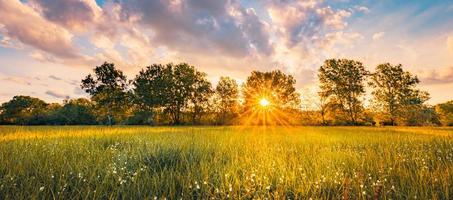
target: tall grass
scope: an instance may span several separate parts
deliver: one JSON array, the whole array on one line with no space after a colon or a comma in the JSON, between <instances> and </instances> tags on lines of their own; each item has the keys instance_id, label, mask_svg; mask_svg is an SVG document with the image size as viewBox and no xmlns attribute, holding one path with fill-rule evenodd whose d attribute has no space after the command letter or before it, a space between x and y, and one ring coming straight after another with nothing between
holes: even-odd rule
<instances>
[{"instance_id":1,"label":"tall grass","mask_svg":"<svg viewBox=\"0 0 453 200\"><path fill-rule=\"evenodd\" d=\"M453 128L387 128L331 127L142 127L0 127L0 199L86 199L163 199L226 199L276 198L281 199L375 199L453 199Z\"/></svg>"}]
</instances>

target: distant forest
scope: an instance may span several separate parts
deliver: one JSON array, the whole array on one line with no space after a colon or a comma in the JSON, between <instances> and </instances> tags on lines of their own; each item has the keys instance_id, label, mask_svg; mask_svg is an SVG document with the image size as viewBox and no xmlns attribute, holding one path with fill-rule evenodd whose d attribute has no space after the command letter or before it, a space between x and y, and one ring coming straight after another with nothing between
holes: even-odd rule
<instances>
[{"instance_id":1,"label":"distant forest","mask_svg":"<svg viewBox=\"0 0 453 200\"><path fill-rule=\"evenodd\" d=\"M386 63L378 65L372 72L366 70L361 62L345 59L328 59L318 70L319 92L311 101L311 109L301 109L301 98L295 87L296 80L291 76L277 70L267 72L253 71L243 84L239 85L233 78L221 77L215 88L207 79L207 75L187 63L173 64L154 64L140 70L134 79L130 80L112 63L106 63L95 67L93 73L86 76L81 82L81 87L91 98L65 99L63 104L51 103L29 96L15 96L9 101L2 104L0 108L0 124L7 125L364 125L368 126L397 125L419 126L423 125L442 126L453 126L453 101L432 105L425 104L430 94L418 89L419 79L414 75L404 70L402 66ZM370 105L364 106L366 88L371 89Z\"/></svg>"}]
</instances>

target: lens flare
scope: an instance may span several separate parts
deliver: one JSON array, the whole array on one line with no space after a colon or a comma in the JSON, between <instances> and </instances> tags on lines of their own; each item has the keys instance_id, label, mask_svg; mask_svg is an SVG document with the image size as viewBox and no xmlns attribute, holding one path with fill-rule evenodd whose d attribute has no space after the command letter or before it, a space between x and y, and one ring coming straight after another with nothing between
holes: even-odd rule
<instances>
[{"instance_id":1,"label":"lens flare","mask_svg":"<svg viewBox=\"0 0 453 200\"><path fill-rule=\"evenodd\" d=\"M266 107L270 105L270 103L267 99L263 98L259 101L259 103L262 107Z\"/></svg>"}]
</instances>

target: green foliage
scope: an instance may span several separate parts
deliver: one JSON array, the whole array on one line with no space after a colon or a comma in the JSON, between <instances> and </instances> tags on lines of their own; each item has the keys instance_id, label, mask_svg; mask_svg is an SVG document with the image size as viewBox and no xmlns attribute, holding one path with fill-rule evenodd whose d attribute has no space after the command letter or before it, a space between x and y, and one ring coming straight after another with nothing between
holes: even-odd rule
<instances>
[{"instance_id":1,"label":"green foliage","mask_svg":"<svg viewBox=\"0 0 453 200\"><path fill-rule=\"evenodd\" d=\"M284 73L279 70L273 70L275 71L265 72L253 71L246 81L242 88L242 92L244 97L245 103L244 105L246 110L250 110L256 108L257 104L261 98L265 98L271 102L273 106L278 108L282 110L287 109L300 109L300 96L297 92L295 88L296 80L290 75Z\"/></svg>"},{"instance_id":2,"label":"green foliage","mask_svg":"<svg viewBox=\"0 0 453 200\"><path fill-rule=\"evenodd\" d=\"M374 97L373 102L378 109L382 111L384 115L388 118L390 124L393 125L398 121L408 124L413 124L417 122L417 116L412 116L424 109L422 106L424 102L428 99L428 94L415 88L419 82L418 78L410 73L403 70L401 64L393 66L388 63L377 65L375 73L371 76L371 80L370 84L374 89L372 93L373 97Z\"/></svg>"},{"instance_id":3,"label":"green foliage","mask_svg":"<svg viewBox=\"0 0 453 200\"><path fill-rule=\"evenodd\" d=\"M139 108L150 111L155 108L162 106L168 97L167 88L170 82L166 78L171 77L165 74L169 72L169 70L167 67L160 64L153 64L141 70L135 79L133 83L134 89L135 104L139 106Z\"/></svg>"},{"instance_id":4,"label":"green foliage","mask_svg":"<svg viewBox=\"0 0 453 200\"><path fill-rule=\"evenodd\" d=\"M90 99L68 99L61 105L57 103L48 103L36 98L25 96L18 96L0 106L0 124L37 125L70 125L113 124L172 125L186 124L221 125L244 124L295 125L415 125L452 125L451 102L432 107L424 103L429 99L429 94L416 88L419 81L417 77L403 70L401 65L382 64L377 66L375 73L369 73L360 62L344 59L331 59L325 61L324 65L320 67L318 75L321 89L316 95L304 92L304 106L301 105L301 98L295 87L296 79L278 70L267 72L253 71L240 90L234 78L222 77L214 90L205 73L198 71L195 67L185 63L175 64L153 64L141 70L134 80L128 81L122 71L115 68L113 63L105 63L94 68L94 73L86 76L81 83L81 87L90 95ZM364 108L362 104L365 88L365 81L368 75L372 76L369 84L373 89L372 107ZM259 105L263 98L271 103L268 107Z\"/></svg>"},{"instance_id":5,"label":"green foliage","mask_svg":"<svg viewBox=\"0 0 453 200\"><path fill-rule=\"evenodd\" d=\"M128 84L126 76L124 75L122 71L116 69L113 63L108 63L106 62L100 66L96 66L94 70L94 75L89 74L82 81L81 87L89 94L91 95L91 100L95 102L95 107L97 114L100 118L100 121L104 121L111 126L115 121L120 122L125 119L128 106L130 99L129 95L127 91Z\"/></svg>"},{"instance_id":6,"label":"green foliage","mask_svg":"<svg viewBox=\"0 0 453 200\"><path fill-rule=\"evenodd\" d=\"M135 109L134 111L133 109L131 116L126 120L125 124L130 125L151 125L155 123L153 120L154 113L152 111L148 110Z\"/></svg>"},{"instance_id":7,"label":"green foliage","mask_svg":"<svg viewBox=\"0 0 453 200\"><path fill-rule=\"evenodd\" d=\"M59 121L58 124L69 125L89 125L96 124L96 120L95 116L92 102L87 99L83 98L77 99L65 100L63 107L57 111L57 120L53 121Z\"/></svg>"},{"instance_id":8,"label":"green foliage","mask_svg":"<svg viewBox=\"0 0 453 200\"><path fill-rule=\"evenodd\" d=\"M210 90L210 86L203 85L205 81L206 74L197 71L194 66L191 66L185 63L175 65L171 64L166 65L168 71L167 75L168 85L166 90L168 97L164 103L165 111L170 114L173 124L181 124L182 122L181 117L184 109L188 107L189 103L197 103L195 93L198 85L204 87L209 87L209 89L203 90L199 97L207 94Z\"/></svg>"},{"instance_id":9,"label":"green foliage","mask_svg":"<svg viewBox=\"0 0 453 200\"><path fill-rule=\"evenodd\" d=\"M193 199L359 199L433 199L453 199L453 175L453 128L386 127L382 128L358 127L156 127L73 127L19 127L5 126L0 128L0 199Z\"/></svg>"},{"instance_id":10,"label":"green foliage","mask_svg":"<svg viewBox=\"0 0 453 200\"><path fill-rule=\"evenodd\" d=\"M447 126L453 126L453 99L452 101L448 101L444 103L438 104L435 106L435 110L439 116L439 119L442 125Z\"/></svg>"},{"instance_id":11,"label":"green foliage","mask_svg":"<svg viewBox=\"0 0 453 200\"><path fill-rule=\"evenodd\" d=\"M357 124L361 113L363 109L361 97L365 92L364 82L367 74L368 74L361 62L344 59L330 59L325 61L319 70L318 77L319 79L321 92L320 93L321 97L326 99L332 110L337 110L337 116L345 115L349 118L349 122L353 124Z\"/></svg>"},{"instance_id":12,"label":"green foliage","mask_svg":"<svg viewBox=\"0 0 453 200\"><path fill-rule=\"evenodd\" d=\"M7 124L18 124L22 125L31 124L45 124L46 108L48 104L41 100L40 99L27 96L14 96L12 100L2 104L1 109L1 115L2 123Z\"/></svg>"},{"instance_id":13,"label":"green foliage","mask_svg":"<svg viewBox=\"0 0 453 200\"><path fill-rule=\"evenodd\" d=\"M192 116L192 122L195 123L199 120L201 115L206 109L208 107L206 103L212 93L211 84L206 78L206 74L196 70L194 66L191 66L185 63L175 65L171 63L164 66L155 64L148 67L140 72L133 83L135 87L134 93L139 102L140 107L145 107L148 111L157 108L163 108L164 111L169 114L172 120L172 124L182 124L182 112L191 110Z\"/></svg>"},{"instance_id":14,"label":"green foliage","mask_svg":"<svg viewBox=\"0 0 453 200\"><path fill-rule=\"evenodd\" d=\"M199 72L198 71L195 75L196 80L194 84L194 90L190 98L189 111L190 113L191 111L192 124L198 124L202 121L201 120L202 115L206 113L210 108L210 103L209 101L212 96L214 92L211 84L206 78L206 74Z\"/></svg>"},{"instance_id":15,"label":"green foliage","mask_svg":"<svg viewBox=\"0 0 453 200\"><path fill-rule=\"evenodd\" d=\"M236 118L239 111L239 88L237 83L234 79L227 77L221 77L216 87L215 92L216 93L215 104L217 108L217 120L216 120L218 124L231 124L235 116Z\"/></svg>"}]
</instances>

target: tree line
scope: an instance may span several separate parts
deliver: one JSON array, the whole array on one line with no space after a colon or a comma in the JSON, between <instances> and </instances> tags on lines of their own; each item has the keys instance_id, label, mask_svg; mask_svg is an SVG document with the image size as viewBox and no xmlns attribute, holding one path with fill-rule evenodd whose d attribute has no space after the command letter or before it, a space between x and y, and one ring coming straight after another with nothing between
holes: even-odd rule
<instances>
[{"instance_id":1,"label":"tree line","mask_svg":"<svg viewBox=\"0 0 453 200\"><path fill-rule=\"evenodd\" d=\"M318 70L319 88L318 96L310 101L311 109L301 109L301 96L295 88L296 81L294 77L277 70L267 72L253 71L241 86L231 77L221 77L215 88L207 78L206 73L200 72L193 66L186 63L174 64L154 64L141 69L131 81L112 63L105 63L94 68L93 73L87 75L81 82L81 87L91 98L66 99L63 103L47 103L40 99L28 96L15 96L9 101L2 104L0 108L0 124L35 125L92 125L96 124L111 125L117 124L132 125L254 125L262 124L287 125L453 125L453 100L433 106L425 104L430 94L418 89L419 79L414 75L403 69L402 65L393 65L389 63L379 64L374 71L367 71L361 62L345 59L328 59ZM364 105L367 87L371 90L370 105ZM268 107L259 104L263 98L270 103Z\"/></svg>"}]
</instances>

